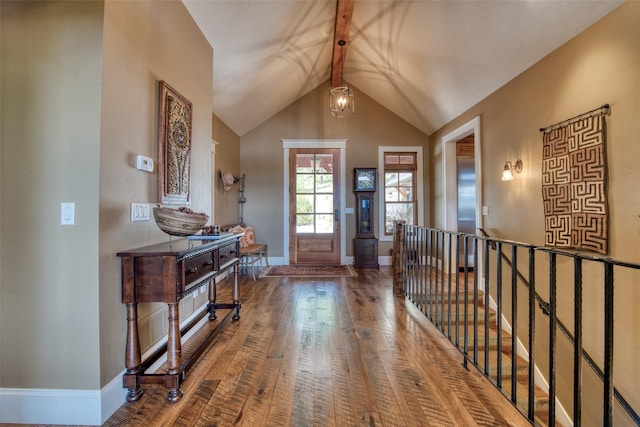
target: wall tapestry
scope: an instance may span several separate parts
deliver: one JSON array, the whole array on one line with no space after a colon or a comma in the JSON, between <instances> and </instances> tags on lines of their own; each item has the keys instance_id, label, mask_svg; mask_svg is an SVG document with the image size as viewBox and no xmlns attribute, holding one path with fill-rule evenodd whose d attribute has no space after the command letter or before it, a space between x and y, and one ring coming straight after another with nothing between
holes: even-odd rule
<instances>
[{"instance_id":1,"label":"wall tapestry","mask_svg":"<svg viewBox=\"0 0 640 427\"><path fill-rule=\"evenodd\" d=\"M161 204L188 204L190 200L190 165L192 122L192 103L185 98L163 81L159 81L159 144L158 167L158 184L159 194L158 199Z\"/></svg>"},{"instance_id":2,"label":"wall tapestry","mask_svg":"<svg viewBox=\"0 0 640 427\"><path fill-rule=\"evenodd\" d=\"M608 223L607 178L604 113L595 115L591 112L577 118L569 120L564 124L543 129L542 190L545 219L545 245L562 248L569 248L593 251L604 254L608 252Z\"/></svg>"}]
</instances>

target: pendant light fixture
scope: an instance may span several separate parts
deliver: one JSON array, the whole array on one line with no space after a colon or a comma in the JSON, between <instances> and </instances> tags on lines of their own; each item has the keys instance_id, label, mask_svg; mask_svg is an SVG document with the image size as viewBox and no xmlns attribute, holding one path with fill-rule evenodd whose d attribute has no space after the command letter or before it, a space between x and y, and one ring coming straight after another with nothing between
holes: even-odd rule
<instances>
[{"instance_id":1,"label":"pendant light fixture","mask_svg":"<svg viewBox=\"0 0 640 427\"><path fill-rule=\"evenodd\" d=\"M334 117L341 118L346 116L355 114L355 98L352 89L344 84L342 76L344 61L343 46L347 43L342 39L337 42L340 47L339 69L340 75L340 86L331 88L329 94L329 111Z\"/></svg>"}]
</instances>

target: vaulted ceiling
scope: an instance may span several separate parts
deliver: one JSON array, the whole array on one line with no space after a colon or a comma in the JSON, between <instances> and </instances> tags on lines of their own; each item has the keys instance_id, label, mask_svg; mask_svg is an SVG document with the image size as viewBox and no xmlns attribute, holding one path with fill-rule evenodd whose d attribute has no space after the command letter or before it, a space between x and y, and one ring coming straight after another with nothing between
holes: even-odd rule
<instances>
[{"instance_id":1,"label":"vaulted ceiling","mask_svg":"<svg viewBox=\"0 0 640 427\"><path fill-rule=\"evenodd\" d=\"M355 0L343 76L344 80L427 134L432 133L471 107L624 2L616 0ZM296 100L330 79L337 0L182 0L214 50L212 111L241 137Z\"/></svg>"}]
</instances>

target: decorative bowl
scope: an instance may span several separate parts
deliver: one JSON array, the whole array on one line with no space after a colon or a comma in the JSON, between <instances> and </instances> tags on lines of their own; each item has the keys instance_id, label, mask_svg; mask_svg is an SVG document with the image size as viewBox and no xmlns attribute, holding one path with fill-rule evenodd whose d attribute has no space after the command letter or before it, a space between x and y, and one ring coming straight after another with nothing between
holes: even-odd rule
<instances>
[{"instance_id":1,"label":"decorative bowl","mask_svg":"<svg viewBox=\"0 0 640 427\"><path fill-rule=\"evenodd\" d=\"M208 215L194 212L187 208L182 208L174 209L160 206L153 208L154 219L158 227L164 232L170 235L177 236L190 236L199 232L209 219Z\"/></svg>"}]
</instances>

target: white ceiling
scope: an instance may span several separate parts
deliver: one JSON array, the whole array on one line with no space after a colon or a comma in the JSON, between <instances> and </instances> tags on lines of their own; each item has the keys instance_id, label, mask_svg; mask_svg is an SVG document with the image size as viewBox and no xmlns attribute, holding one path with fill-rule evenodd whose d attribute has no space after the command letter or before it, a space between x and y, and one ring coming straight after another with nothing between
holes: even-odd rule
<instances>
[{"instance_id":1,"label":"white ceiling","mask_svg":"<svg viewBox=\"0 0 640 427\"><path fill-rule=\"evenodd\" d=\"M344 70L344 80L429 135L471 107L624 2L617 0L429 0L414 1L392 0L356 0ZM302 96L330 79L336 0L182 0L214 50L212 111L234 131L242 136Z\"/></svg>"}]
</instances>

